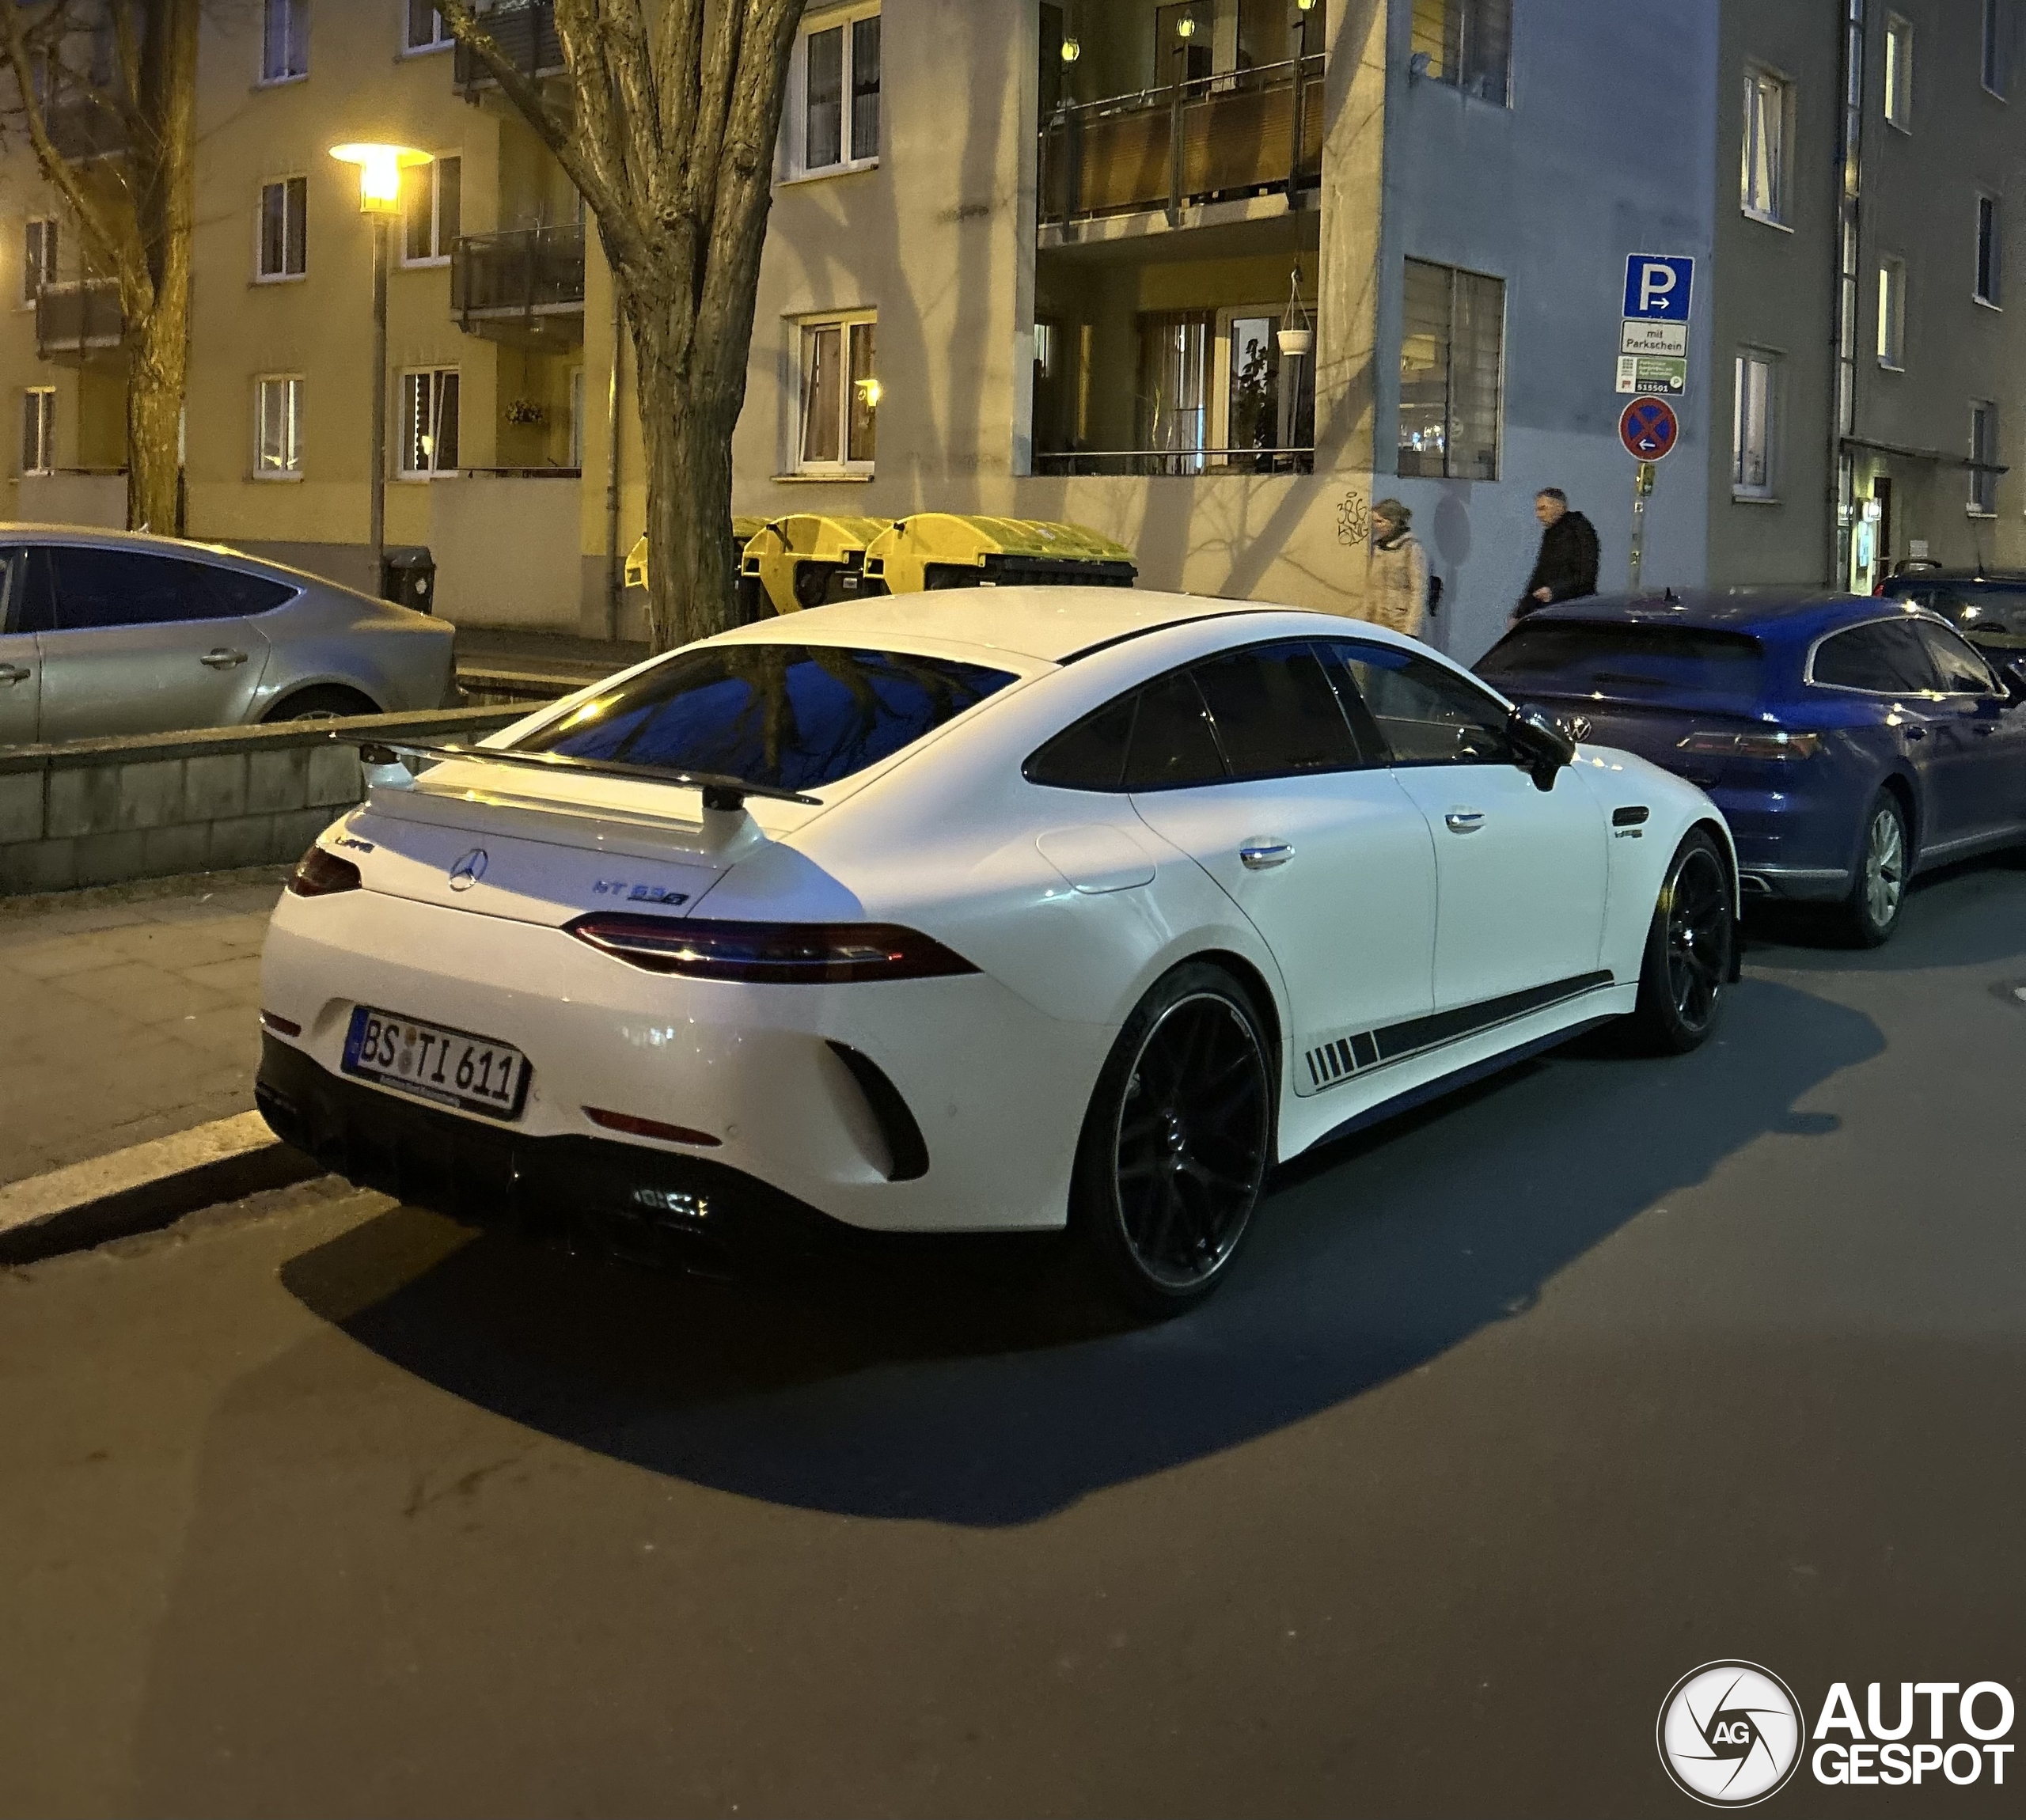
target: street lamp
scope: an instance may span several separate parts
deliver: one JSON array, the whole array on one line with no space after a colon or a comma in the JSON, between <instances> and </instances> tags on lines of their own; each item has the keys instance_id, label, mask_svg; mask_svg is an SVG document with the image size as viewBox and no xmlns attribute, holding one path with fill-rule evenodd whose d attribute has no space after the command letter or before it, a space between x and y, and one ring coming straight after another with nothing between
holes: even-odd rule
<instances>
[{"instance_id":1,"label":"street lamp","mask_svg":"<svg viewBox=\"0 0 2026 1820\"><path fill-rule=\"evenodd\" d=\"M401 173L432 162L427 152L394 144L355 142L331 148L333 158L359 167L360 211L371 218L374 236L371 440L372 453L369 492L370 563L374 590L381 591L385 548L385 481L386 460L386 304L391 220L400 211Z\"/></svg>"}]
</instances>

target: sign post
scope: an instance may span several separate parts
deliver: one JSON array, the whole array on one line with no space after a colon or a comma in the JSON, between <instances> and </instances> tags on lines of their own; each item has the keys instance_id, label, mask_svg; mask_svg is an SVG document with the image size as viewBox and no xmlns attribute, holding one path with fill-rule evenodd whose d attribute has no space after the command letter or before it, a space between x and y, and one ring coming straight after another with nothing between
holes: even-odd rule
<instances>
[{"instance_id":1,"label":"sign post","mask_svg":"<svg viewBox=\"0 0 2026 1820\"><path fill-rule=\"evenodd\" d=\"M1692 256L1634 254L1627 257L1615 390L1635 395L1621 414L1618 427L1622 443L1635 462L1629 574L1629 589L1635 593L1641 585L1647 501L1653 491L1656 464L1671 452L1680 434L1679 418L1666 398L1686 395L1687 386L1687 345L1695 263Z\"/></svg>"}]
</instances>

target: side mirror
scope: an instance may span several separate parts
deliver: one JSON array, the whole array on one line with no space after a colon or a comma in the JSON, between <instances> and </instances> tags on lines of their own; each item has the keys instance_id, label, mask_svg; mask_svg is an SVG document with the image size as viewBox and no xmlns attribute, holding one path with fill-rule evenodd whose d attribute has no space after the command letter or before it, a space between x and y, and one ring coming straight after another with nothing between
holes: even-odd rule
<instances>
[{"instance_id":1,"label":"side mirror","mask_svg":"<svg viewBox=\"0 0 2026 1820\"><path fill-rule=\"evenodd\" d=\"M1538 707L1520 707L1513 710L1508 720L1506 733L1521 767L1530 770L1537 788L1545 792L1552 790L1557 772L1573 760L1576 742L1561 725Z\"/></svg>"},{"instance_id":2,"label":"side mirror","mask_svg":"<svg viewBox=\"0 0 2026 1820\"><path fill-rule=\"evenodd\" d=\"M2026 658L2016 658L1995 665L1998 676L2009 700L2015 703L2026 700Z\"/></svg>"}]
</instances>

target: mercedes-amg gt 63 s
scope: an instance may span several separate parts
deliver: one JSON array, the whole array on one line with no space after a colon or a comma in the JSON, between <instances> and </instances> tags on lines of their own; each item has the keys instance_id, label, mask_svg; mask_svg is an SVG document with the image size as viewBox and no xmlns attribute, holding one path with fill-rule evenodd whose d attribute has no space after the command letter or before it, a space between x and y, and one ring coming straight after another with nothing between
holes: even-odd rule
<instances>
[{"instance_id":1,"label":"mercedes-amg gt 63 s","mask_svg":"<svg viewBox=\"0 0 2026 1820\"><path fill-rule=\"evenodd\" d=\"M1686 1051L1710 1032L1733 966L1737 870L1724 821L1699 790L1633 756L1584 745L1412 640L1314 612L1146 591L999 589L840 605L742 628L620 673L467 749L366 747L370 795L305 855L275 916L265 957L260 1105L277 1132L349 1177L479 1223L581 1230L715 1261L840 1228L918 1232L1073 1227L1115 1290L1148 1313L1186 1308L1227 1273L1275 1163L1607 1019L1628 1019L1645 1047Z\"/></svg>"}]
</instances>

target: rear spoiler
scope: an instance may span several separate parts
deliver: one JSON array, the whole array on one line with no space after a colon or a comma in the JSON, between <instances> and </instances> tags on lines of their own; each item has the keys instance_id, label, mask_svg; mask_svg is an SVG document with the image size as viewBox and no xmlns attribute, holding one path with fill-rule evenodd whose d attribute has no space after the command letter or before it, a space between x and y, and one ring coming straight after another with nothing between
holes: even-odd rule
<instances>
[{"instance_id":1,"label":"rear spoiler","mask_svg":"<svg viewBox=\"0 0 2026 1820\"><path fill-rule=\"evenodd\" d=\"M520 752L510 749L453 746L386 740L344 739L333 734L334 742L356 746L362 766L380 769L400 764L404 758L505 765L587 776L602 776L699 789L706 810L734 813L742 810L746 797L756 796L810 806L822 806L821 798L785 788L716 773L670 770L613 760L589 760L556 753Z\"/></svg>"}]
</instances>

